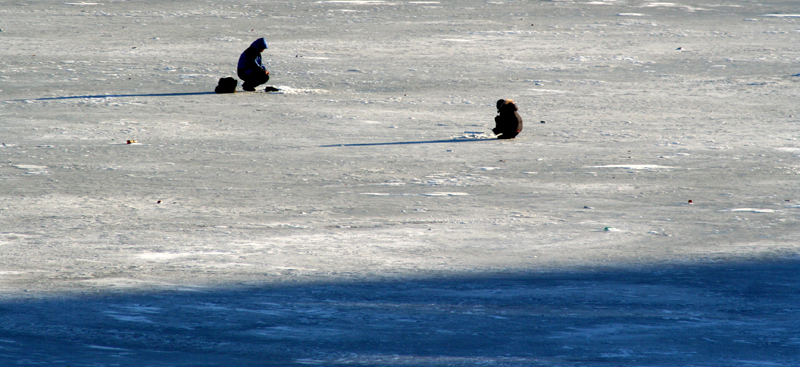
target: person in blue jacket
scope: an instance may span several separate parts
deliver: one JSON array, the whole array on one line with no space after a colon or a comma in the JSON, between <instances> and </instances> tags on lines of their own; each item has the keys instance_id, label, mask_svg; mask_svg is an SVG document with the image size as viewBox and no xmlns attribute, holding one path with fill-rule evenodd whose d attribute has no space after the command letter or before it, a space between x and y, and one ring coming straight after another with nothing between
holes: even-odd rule
<instances>
[{"instance_id":1,"label":"person in blue jacket","mask_svg":"<svg viewBox=\"0 0 800 367\"><path fill-rule=\"evenodd\" d=\"M237 67L237 74L243 81L242 87L246 91L255 91L255 87L266 83L269 79L269 72L263 64L261 54L264 50L268 48L267 41L263 38L259 38L250 45L240 56Z\"/></svg>"}]
</instances>

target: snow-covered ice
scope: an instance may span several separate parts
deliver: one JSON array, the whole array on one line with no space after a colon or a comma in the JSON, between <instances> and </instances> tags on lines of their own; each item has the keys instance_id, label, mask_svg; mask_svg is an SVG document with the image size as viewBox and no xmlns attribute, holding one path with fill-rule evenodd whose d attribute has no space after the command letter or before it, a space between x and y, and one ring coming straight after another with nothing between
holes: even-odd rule
<instances>
[{"instance_id":1,"label":"snow-covered ice","mask_svg":"<svg viewBox=\"0 0 800 367\"><path fill-rule=\"evenodd\" d=\"M796 2L498 1L144 1L60 2L0 1L0 326L0 365L87 366L412 365L575 366L800 365L800 205L800 108L800 26ZM218 78L234 76L238 55L259 36L270 42L264 54L276 92L213 94ZM497 99L514 98L526 125L519 138L502 142L491 133Z\"/></svg>"}]
</instances>

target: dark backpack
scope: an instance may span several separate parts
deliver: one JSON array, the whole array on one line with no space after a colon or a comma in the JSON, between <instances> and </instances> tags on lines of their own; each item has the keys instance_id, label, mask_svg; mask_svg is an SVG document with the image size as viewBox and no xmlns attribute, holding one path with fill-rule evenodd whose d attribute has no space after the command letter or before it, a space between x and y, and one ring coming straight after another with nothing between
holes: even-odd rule
<instances>
[{"instance_id":1,"label":"dark backpack","mask_svg":"<svg viewBox=\"0 0 800 367\"><path fill-rule=\"evenodd\" d=\"M236 88L238 84L237 80L231 77L227 77L223 78L220 78L217 86L215 89L215 93L235 93Z\"/></svg>"}]
</instances>

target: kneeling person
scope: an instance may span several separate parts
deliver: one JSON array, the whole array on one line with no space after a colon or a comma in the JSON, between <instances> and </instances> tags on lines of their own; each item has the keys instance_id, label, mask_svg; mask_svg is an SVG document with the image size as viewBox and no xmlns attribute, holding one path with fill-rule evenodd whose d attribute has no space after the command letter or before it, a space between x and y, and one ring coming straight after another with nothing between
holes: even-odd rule
<instances>
[{"instance_id":1,"label":"kneeling person","mask_svg":"<svg viewBox=\"0 0 800 367\"><path fill-rule=\"evenodd\" d=\"M512 139L516 137L523 128L523 122L521 116L519 115L517 107L512 99L501 99L497 101L498 116L495 117L496 127L492 130L498 137L498 139Z\"/></svg>"},{"instance_id":2,"label":"kneeling person","mask_svg":"<svg viewBox=\"0 0 800 367\"><path fill-rule=\"evenodd\" d=\"M244 81L242 86L245 91L254 91L257 86L267 83L269 79L269 72L263 64L261 54L268 46L264 38L259 38L250 45L240 56L237 67L237 75Z\"/></svg>"}]
</instances>

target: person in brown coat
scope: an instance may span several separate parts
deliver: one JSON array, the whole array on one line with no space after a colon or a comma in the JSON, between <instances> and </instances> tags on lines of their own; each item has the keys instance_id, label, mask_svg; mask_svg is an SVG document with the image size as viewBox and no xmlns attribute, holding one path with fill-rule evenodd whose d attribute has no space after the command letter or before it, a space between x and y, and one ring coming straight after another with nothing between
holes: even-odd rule
<instances>
[{"instance_id":1,"label":"person in brown coat","mask_svg":"<svg viewBox=\"0 0 800 367\"><path fill-rule=\"evenodd\" d=\"M520 133L523 128L523 122L521 116L519 115L517 107L512 99L501 99L497 101L498 116L495 117L496 126L492 130L498 137L498 139L513 139Z\"/></svg>"}]
</instances>

